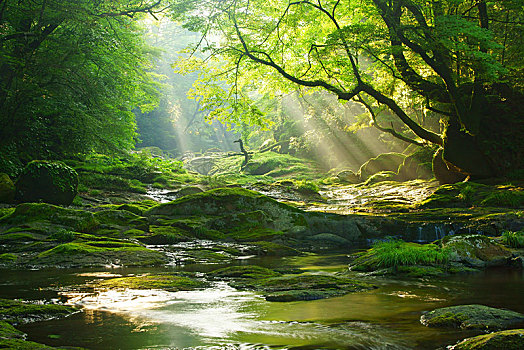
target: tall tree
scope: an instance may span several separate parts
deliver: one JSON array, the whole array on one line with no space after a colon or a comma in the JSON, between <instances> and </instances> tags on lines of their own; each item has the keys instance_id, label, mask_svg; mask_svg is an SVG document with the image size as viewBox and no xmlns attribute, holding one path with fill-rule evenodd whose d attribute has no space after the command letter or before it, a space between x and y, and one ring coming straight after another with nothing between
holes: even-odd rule
<instances>
[{"instance_id":1,"label":"tall tree","mask_svg":"<svg viewBox=\"0 0 524 350\"><path fill-rule=\"evenodd\" d=\"M200 83L202 95L216 105L219 99L223 105L222 112L236 119L250 111L244 107L250 91L259 90L325 89L344 101L355 99L367 107L374 119L376 109L385 107L395 114L409 130L409 134L403 134L393 128L382 129L417 144L431 143L444 147L443 157L448 163L464 173L479 177L497 176L522 165L523 135L522 100L522 44L523 8L521 1L513 0L487 2L483 0L367 0L358 1L320 0L273 1L251 0L179 0L175 16L185 21L188 28L200 31L205 36L201 42L212 55L230 64L214 66L205 83ZM417 100L425 103L424 110L440 114L443 127L441 132L425 128L409 112L406 100ZM233 88L228 92L220 92L209 88L216 77L227 78Z\"/></svg>"},{"instance_id":2,"label":"tall tree","mask_svg":"<svg viewBox=\"0 0 524 350\"><path fill-rule=\"evenodd\" d=\"M80 0L36 0L30 1L0 0L0 146L13 151L27 160L37 157L55 157L63 153L123 149L128 149L134 145L135 125L132 109L138 107L149 109L157 102L154 76L148 70L153 51L147 47L142 39L142 30L137 21L143 15L153 15L162 9L160 1L126 0L102 1Z\"/></svg>"}]
</instances>

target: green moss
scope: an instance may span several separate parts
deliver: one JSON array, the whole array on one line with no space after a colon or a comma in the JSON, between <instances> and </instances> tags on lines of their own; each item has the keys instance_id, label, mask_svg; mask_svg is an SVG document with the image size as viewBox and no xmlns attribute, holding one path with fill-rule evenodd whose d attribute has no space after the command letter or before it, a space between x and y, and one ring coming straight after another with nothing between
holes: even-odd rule
<instances>
[{"instance_id":1,"label":"green moss","mask_svg":"<svg viewBox=\"0 0 524 350\"><path fill-rule=\"evenodd\" d=\"M5 299L0 299L0 319L9 321L10 322L23 322L29 320L41 320L66 316L76 311L74 308L64 305L48 304L34 304L21 302L21 301Z\"/></svg>"},{"instance_id":2,"label":"green moss","mask_svg":"<svg viewBox=\"0 0 524 350\"><path fill-rule=\"evenodd\" d=\"M247 266L235 266L218 269L213 271L208 274L215 278L241 278L260 279L272 277L280 276L281 274L273 270L266 268L254 265Z\"/></svg>"},{"instance_id":3,"label":"green moss","mask_svg":"<svg viewBox=\"0 0 524 350\"><path fill-rule=\"evenodd\" d=\"M509 328L524 322L524 315L513 311L494 308L482 305L459 305L448 307L440 308L424 314L421 318L421 323L429 327L446 327L468 329L495 330Z\"/></svg>"},{"instance_id":4,"label":"green moss","mask_svg":"<svg viewBox=\"0 0 524 350\"><path fill-rule=\"evenodd\" d=\"M72 241L76 239L75 234L73 231L62 229L58 229L57 231L49 236L48 239L63 243L71 242Z\"/></svg>"},{"instance_id":5,"label":"green moss","mask_svg":"<svg viewBox=\"0 0 524 350\"><path fill-rule=\"evenodd\" d=\"M9 253L3 253L5 254L0 254L0 262L14 262L18 259L17 255Z\"/></svg>"},{"instance_id":6,"label":"green moss","mask_svg":"<svg viewBox=\"0 0 524 350\"><path fill-rule=\"evenodd\" d=\"M192 290L205 287L207 283L184 276L180 276L169 273L163 274L147 274L135 276L116 278L105 280L99 283L100 287L112 289L161 289L171 291L179 291Z\"/></svg>"},{"instance_id":7,"label":"green moss","mask_svg":"<svg viewBox=\"0 0 524 350\"><path fill-rule=\"evenodd\" d=\"M4 244L12 242L27 242L39 240L31 234L29 233L8 233L10 234L6 234L0 235L0 243Z\"/></svg>"},{"instance_id":8,"label":"green moss","mask_svg":"<svg viewBox=\"0 0 524 350\"><path fill-rule=\"evenodd\" d=\"M520 350L524 348L524 329L515 329L511 330L501 331L483 335L481 335L463 340L453 347L454 350L502 350L500 349L509 350Z\"/></svg>"},{"instance_id":9,"label":"green moss","mask_svg":"<svg viewBox=\"0 0 524 350\"><path fill-rule=\"evenodd\" d=\"M7 216L11 214L15 211L15 208L13 207L9 207L7 208L0 208L0 219L5 216Z\"/></svg>"}]
</instances>

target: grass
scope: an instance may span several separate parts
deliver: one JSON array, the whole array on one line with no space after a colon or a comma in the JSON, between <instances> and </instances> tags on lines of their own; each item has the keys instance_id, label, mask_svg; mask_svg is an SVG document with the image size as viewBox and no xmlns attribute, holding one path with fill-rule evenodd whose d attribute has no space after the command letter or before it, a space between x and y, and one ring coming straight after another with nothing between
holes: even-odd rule
<instances>
[{"instance_id":1,"label":"grass","mask_svg":"<svg viewBox=\"0 0 524 350\"><path fill-rule=\"evenodd\" d=\"M448 263L448 252L433 244L427 244L423 245L414 243L405 242L401 240L392 240L388 241L377 242L368 250L360 255L353 263L353 269L363 271L377 270L383 268L391 268L395 269L401 266L424 265L440 265Z\"/></svg>"},{"instance_id":2,"label":"grass","mask_svg":"<svg viewBox=\"0 0 524 350\"><path fill-rule=\"evenodd\" d=\"M507 245L514 248L524 248L524 231L520 231L514 232L510 231L506 231L502 233L502 241Z\"/></svg>"}]
</instances>

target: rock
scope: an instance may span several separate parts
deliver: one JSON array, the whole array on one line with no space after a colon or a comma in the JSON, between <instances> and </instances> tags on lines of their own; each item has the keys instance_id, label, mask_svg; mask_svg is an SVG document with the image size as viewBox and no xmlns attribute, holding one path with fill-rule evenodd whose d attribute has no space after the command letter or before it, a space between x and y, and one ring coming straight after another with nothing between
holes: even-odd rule
<instances>
[{"instance_id":1,"label":"rock","mask_svg":"<svg viewBox=\"0 0 524 350\"><path fill-rule=\"evenodd\" d=\"M175 191L168 192L167 195L173 197L178 198L189 195L203 192L204 191L200 188L196 186L187 186Z\"/></svg>"},{"instance_id":2,"label":"rock","mask_svg":"<svg viewBox=\"0 0 524 350\"><path fill-rule=\"evenodd\" d=\"M16 300L0 299L0 320L5 320L11 323L23 323L47 320L67 316L77 311L77 310L69 306L52 304L35 304L27 303Z\"/></svg>"},{"instance_id":3,"label":"rock","mask_svg":"<svg viewBox=\"0 0 524 350\"><path fill-rule=\"evenodd\" d=\"M191 159L184 161L184 163L187 169L191 170L203 175L207 175L212 170L215 165L217 160L215 157L205 156L198 157L192 158Z\"/></svg>"},{"instance_id":4,"label":"rock","mask_svg":"<svg viewBox=\"0 0 524 350\"><path fill-rule=\"evenodd\" d=\"M315 248L344 248L352 246L351 242L344 238L334 234L330 233L320 233L307 238L308 242L309 241L313 244Z\"/></svg>"},{"instance_id":5,"label":"rock","mask_svg":"<svg viewBox=\"0 0 524 350\"><path fill-rule=\"evenodd\" d=\"M398 180L398 176L396 172L390 171L381 171L372 175L365 181L364 185L367 186L380 182L387 181L396 181Z\"/></svg>"},{"instance_id":6,"label":"rock","mask_svg":"<svg viewBox=\"0 0 524 350\"><path fill-rule=\"evenodd\" d=\"M126 231L134 228L140 230L145 231L149 231L149 223L147 218L137 215L131 212L126 210L122 210L108 209L109 210L104 210L94 213L94 216L97 221L100 222L100 228L105 229L107 228L114 229L121 231Z\"/></svg>"},{"instance_id":7,"label":"rock","mask_svg":"<svg viewBox=\"0 0 524 350\"><path fill-rule=\"evenodd\" d=\"M493 330L505 329L514 327L524 322L524 315L513 311L494 308L482 305L461 305L436 309L421 316L420 322L424 325L430 327L446 327L466 329Z\"/></svg>"},{"instance_id":8,"label":"rock","mask_svg":"<svg viewBox=\"0 0 524 350\"><path fill-rule=\"evenodd\" d=\"M208 286L208 283L201 280L194 279L187 276L183 276L171 273L161 273L157 274L146 274L134 276L121 277L100 281L98 285L103 288L116 289L135 289L144 290L159 289L173 292L194 290Z\"/></svg>"},{"instance_id":9,"label":"rock","mask_svg":"<svg viewBox=\"0 0 524 350\"><path fill-rule=\"evenodd\" d=\"M434 176L438 180L440 184L451 184L455 183L460 182L466 179L467 175L461 173L455 170L452 165L448 165L443 158L443 150L441 147L435 154L432 161L432 168Z\"/></svg>"},{"instance_id":10,"label":"rock","mask_svg":"<svg viewBox=\"0 0 524 350\"><path fill-rule=\"evenodd\" d=\"M14 184L8 175L4 173L0 173L0 203L10 203L14 200L15 196L15 188Z\"/></svg>"},{"instance_id":11,"label":"rock","mask_svg":"<svg viewBox=\"0 0 524 350\"><path fill-rule=\"evenodd\" d=\"M158 205L144 213L154 221L156 217L165 216L173 218L178 218L185 216L198 217L201 221L212 216L211 229L229 232L237 232L241 231L246 233L253 232L263 229L268 229L280 231L289 231L304 230L306 225L303 212L297 209L256 192L240 188L220 188L186 196L171 202ZM253 236L251 240L264 240Z\"/></svg>"},{"instance_id":12,"label":"rock","mask_svg":"<svg viewBox=\"0 0 524 350\"><path fill-rule=\"evenodd\" d=\"M510 263L512 256L512 252L501 244L486 236L474 234L475 235L457 235L444 237L442 241L442 248L449 252L449 260L452 262L458 262L472 267L479 268L494 266L505 266Z\"/></svg>"},{"instance_id":13,"label":"rock","mask_svg":"<svg viewBox=\"0 0 524 350\"><path fill-rule=\"evenodd\" d=\"M382 171L389 171L396 172L406 157L405 155L399 153L395 153L385 153L378 156L369 160L361 166L358 172L359 176L362 182L367 179L372 175Z\"/></svg>"},{"instance_id":14,"label":"rock","mask_svg":"<svg viewBox=\"0 0 524 350\"><path fill-rule=\"evenodd\" d=\"M16 182L16 199L21 202L44 202L59 205L70 205L77 193L78 181L78 176L75 170L61 162L33 161L26 165Z\"/></svg>"},{"instance_id":15,"label":"rock","mask_svg":"<svg viewBox=\"0 0 524 350\"><path fill-rule=\"evenodd\" d=\"M509 350L519 350L524 349L524 329L514 329L512 330L508 330L496 332L465 339L457 344L447 348L450 350L502 350L500 349Z\"/></svg>"},{"instance_id":16,"label":"rock","mask_svg":"<svg viewBox=\"0 0 524 350\"><path fill-rule=\"evenodd\" d=\"M342 170L335 176L342 182L346 182L352 184L356 184L361 182L359 176L352 171L350 170Z\"/></svg>"},{"instance_id":17,"label":"rock","mask_svg":"<svg viewBox=\"0 0 524 350\"><path fill-rule=\"evenodd\" d=\"M357 292L371 289L375 286L348 278L331 275L323 275L304 274L300 275L289 275L278 277L267 278L244 281L238 281L231 284L236 288L260 291L264 293L264 297L269 301L276 301L285 302L303 300L315 300L344 295L353 292Z\"/></svg>"}]
</instances>

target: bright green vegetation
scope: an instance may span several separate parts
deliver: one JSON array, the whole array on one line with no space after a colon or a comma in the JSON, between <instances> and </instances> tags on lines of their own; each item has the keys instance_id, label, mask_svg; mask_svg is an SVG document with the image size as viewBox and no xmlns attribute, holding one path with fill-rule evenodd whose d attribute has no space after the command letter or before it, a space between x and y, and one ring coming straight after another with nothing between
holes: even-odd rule
<instances>
[{"instance_id":1,"label":"bright green vegetation","mask_svg":"<svg viewBox=\"0 0 524 350\"><path fill-rule=\"evenodd\" d=\"M524 329L515 329L509 330L495 332L466 339L450 348L456 350L497 350L501 349L510 350L521 350L524 346Z\"/></svg>"},{"instance_id":2,"label":"bright green vegetation","mask_svg":"<svg viewBox=\"0 0 524 350\"><path fill-rule=\"evenodd\" d=\"M427 244L423 245L415 243L411 243L398 240L392 240L388 241L380 241L373 244L372 248L360 254L355 260L352 265L352 269L358 271L370 271L380 269L386 269L391 268L397 271L402 266L423 265L427 266L438 265L445 265L449 259L449 253L445 250L434 244Z\"/></svg>"},{"instance_id":3,"label":"bright green vegetation","mask_svg":"<svg viewBox=\"0 0 524 350\"><path fill-rule=\"evenodd\" d=\"M502 234L502 241L507 245L514 248L524 248L524 231L519 231L515 232L509 231L504 231Z\"/></svg>"},{"instance_id":4,"label":"bright green vegetation","mask_svg":"<svg viewBox=\"0 0 524 350\"><path fill-rule=\"evenodd\" d=\"M48 319L67 316L76 311L76 309L68 306L52 304L34 304L21 302L16 300L0 299L0 319L12 322L23 322Z\"/></svg>"},{"instance_id":5,"label":"bright green vegetation","mask_svg":"<svg viewBox=\"0 0 524 350\"><path fill-rule=\"evenodd\" d=\"M102 281L97 285L100 287L110 289L160 289L170 291L183 291L192 290L205 287L208 284L201 280L197 280L186 276L180 276L170 273L166 273L162 274L147 274L143 275L117 278L114 278Z\"/></svg>"},{"instance_id":6,"label":"bright green vegetation","mask_svg":"<svg viewBox=\"0 0 524 350\"><path fill-rule=\"evenodd\" d=\"M511 328L524 321L524 315L514 311L498 309L482 305L460 305L448 307L440 308L422 315L421 319L421 323L429 327L446 327L468 329L491 330L495 330Z\"/></svg>"}]
</instances>

